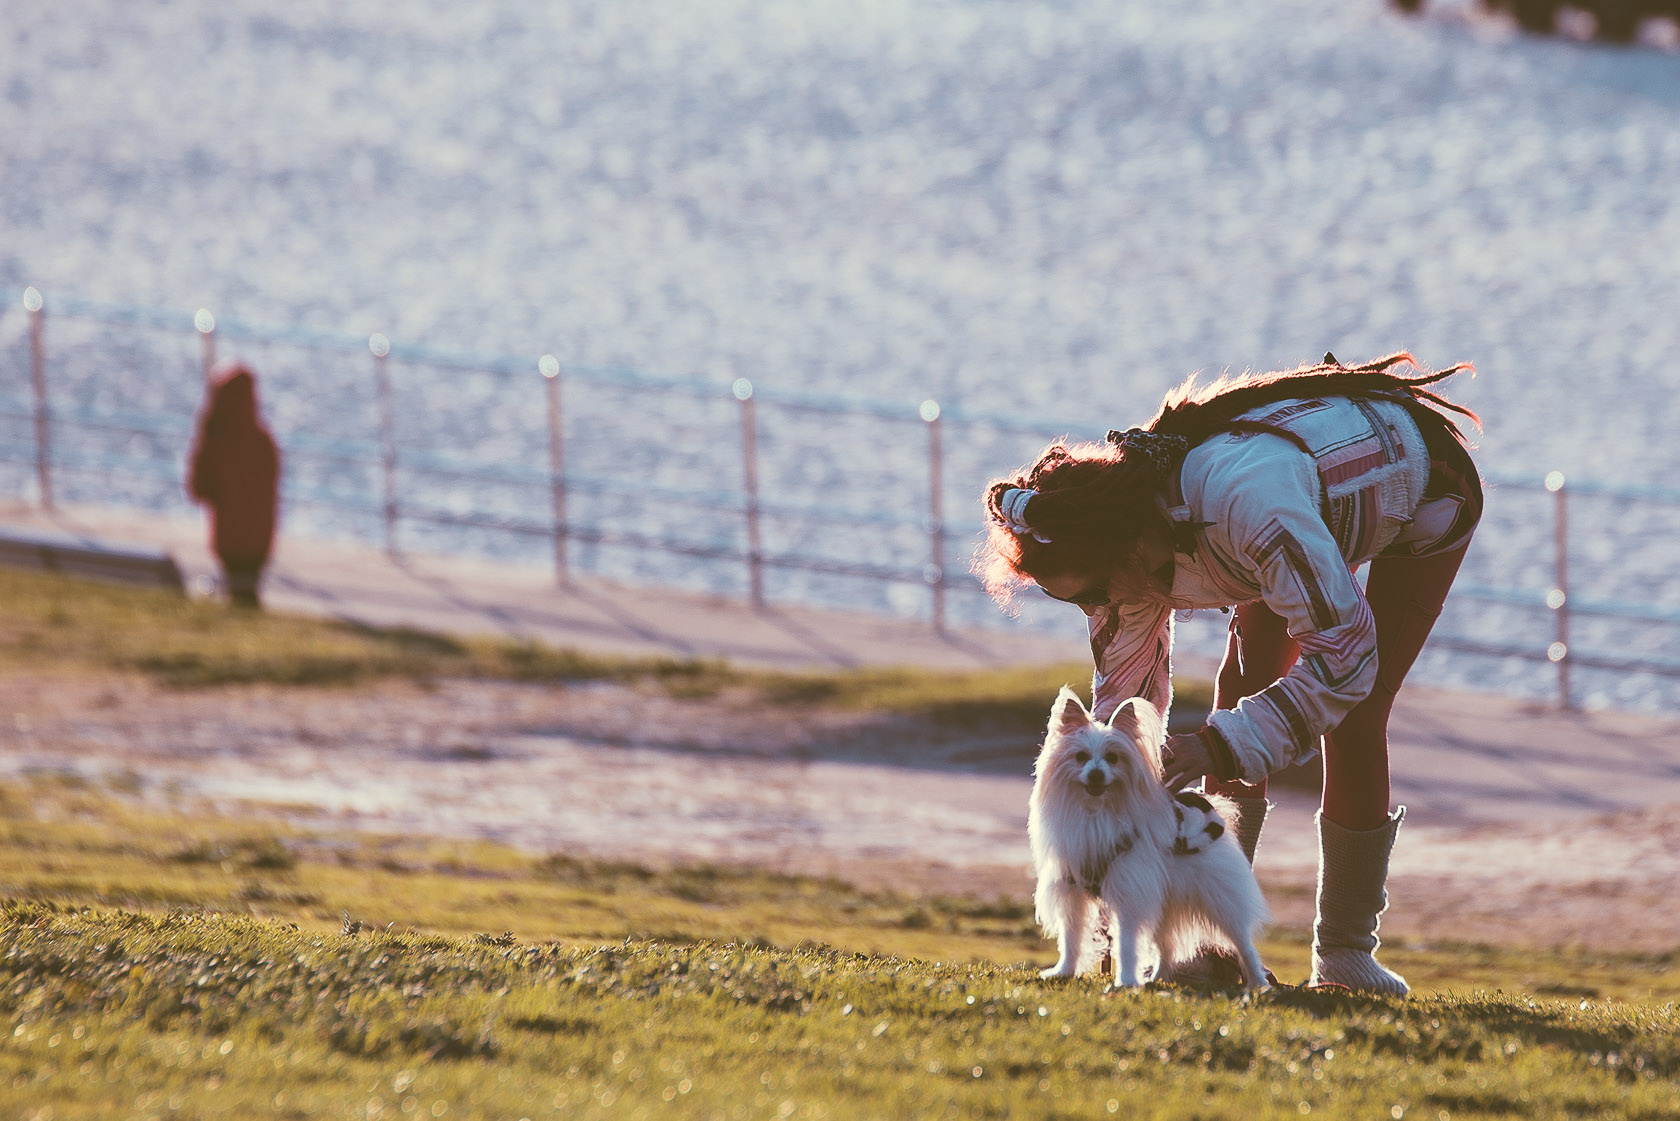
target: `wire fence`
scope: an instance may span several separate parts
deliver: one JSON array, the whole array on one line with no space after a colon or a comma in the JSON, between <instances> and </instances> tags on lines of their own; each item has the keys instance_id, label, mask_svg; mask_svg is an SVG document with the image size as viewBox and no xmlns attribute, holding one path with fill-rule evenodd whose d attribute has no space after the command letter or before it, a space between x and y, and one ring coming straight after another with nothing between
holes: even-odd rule
<instances>
[{"instance_id":1,"label":"wire fence","mask_svg":"<svg viewBox=\"0 0 1680 1121\"><path fill-rule=\"evenodd\" d=\"M930 399L878 400L761 384L736 375L684 376L530 356L480 354L312 329L219 321L206 309L190 313L55 297L31 289L6 294L0 324L0 483L49 508L58 501L95 501L166 510L183 504L182 467L204 385L220 351L234 348L260 374L265 410L286 458L282 497L289 531L376 541L393 554L409 550L550 558L558 580L577 570L768 601L842 605L924 616L933 627L995 620L996 612L967 568L967 553L983 528L976 495L1000 466L1027 461L1048 440L1092 425L982 411ZM1618 704L1629 687L1669 708L1667 684L1680 679L1680 593L1661 544L1680 534L1680 491L1568 481L1555 470L1541 479L1494 475L1485 525L1429 649L1478 660L1478 684L1532 694L1542 690L1566 708L1582 701L1581 674L1595 674L1587 699ZM1603 555L1631 508L1658 544L1645 554Z\"/></svg>"}]
</instances>

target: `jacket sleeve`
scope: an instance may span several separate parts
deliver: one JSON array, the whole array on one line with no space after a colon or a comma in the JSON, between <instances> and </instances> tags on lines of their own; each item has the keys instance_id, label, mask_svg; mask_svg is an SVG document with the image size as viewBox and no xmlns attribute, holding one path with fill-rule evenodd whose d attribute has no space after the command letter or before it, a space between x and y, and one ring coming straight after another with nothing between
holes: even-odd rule
<instances>
[{"instance_id":1,"label":"jacket sleeve","mask_svg":"<svg viewBox=\"0 0 1680 1121\"><path fill-rule=\"evenodd\" d=\"M1311 459L1302 453L1278 457L1275 470L1232 487L1223 511L1234 560L1250 572L1267 606L1283 618L1302 655L1285 676L1229 709L1212 712L1207 727L1227 749L1237 777L1254 782L1273 771L1309 758L1317 751L1321 738L1371 693L1377 674L1376 626L1365 596L1318 511L1318 477Z\"/></svg>"},{"instance_id":2,"label":"jacket sleeve","mask_svg":"<svg viewBox=\"0 0 1680 1121\"><path fill-rule=\"evenodd\" d=\"M1133 697L1144 697L1160 712L1164 727L1172 698L1171 672L1172 612L1166 605L1121 605L1090 610L1088 619L1095 669L1093 676L1093 716L1106 722L1122 702Z\"/></svg>"}]
</instances>

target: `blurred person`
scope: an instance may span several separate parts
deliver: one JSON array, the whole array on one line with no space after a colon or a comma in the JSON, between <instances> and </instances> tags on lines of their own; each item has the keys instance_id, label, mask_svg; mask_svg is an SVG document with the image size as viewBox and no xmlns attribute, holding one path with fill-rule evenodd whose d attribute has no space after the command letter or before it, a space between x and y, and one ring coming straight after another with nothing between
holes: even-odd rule
<instances>
[{"instance_id":1,"label":"blurred person","mask_svg":"<svg viewBox=\"0 0 1680 1121\"><path fill-rule=\"evenodd\" d=\"M1474 413L1424 388L1470 366L1428 373L1402 352L1359 367L1343 367L1330 355L1313 367L1178 386L1146 427L1109 433L1107 445L1053 443L1031 466L988 487L989 527L974 566L1000 605L1027 583L1086 612L1094 659L1093 714L1104 721L1130 696L1143 696L1164 712L1170 703L1174 610L1234 607L1226 653L1215 683L1214 709L1201 729L1166 739L1164 781L1174 791L1201 777L1205 789L1236 800L1238 838L1251 862L1267 811L1266 776L1323 752L1317 901L1310 984L1404 996L1408 984L1376 960L1389 859L1405 808L1390 812L1387 724L1394 699L1443 606L1482 510L1481 482L1453 413L1481 424ZM1206 959L1176 976L1224 985L1224 962ZM1354 571L1370 563L1363 589Z\"/></svg>"},{"instance_id":2,"label":"blurred person","mask_svg":"<svg viewBox=\"0 0 1680 1121\"><path fill-rule=\"evenodd\" d=\"M259 415L254 373L241 363L231 363L216 369L209 384L191 452L187 484L190 495L210 511L212 549L219 561L230 600L236 607L260 609L259 584L270 555L277 523L280 458L275 441Z\"/></svg>"}]
</instances>

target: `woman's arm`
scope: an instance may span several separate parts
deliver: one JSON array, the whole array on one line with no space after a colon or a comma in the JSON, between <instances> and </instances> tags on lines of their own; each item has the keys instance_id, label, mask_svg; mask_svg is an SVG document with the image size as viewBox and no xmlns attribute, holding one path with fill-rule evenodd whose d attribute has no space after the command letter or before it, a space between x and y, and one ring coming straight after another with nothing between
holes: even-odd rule
<instances>
[{"instance_id":1,"label":"woman's arm","mask_svg":"<svg viewBox=\"0 0 1680 1121\"><path fill-rule=\"evenodd\" d=\"M1273 470L1248 474L1225 507L1225 528L1230 551L1261 589L1264 602L1283 619L1301 651L1300 659L1282 678L1230 708L1210 715L1207 731L1225 751L1236 774L1219 776L1257 781L1270 772L1311 757L1324 734L1337 726L1350 710L1369 695L1377 675L1375 623L1363 593L1318 511L1318 479L1310 457L1300 454L1278 458Z\"/></svg>"},{"instance_id":2,"label":"woman's arm","mask_svg":"<svg viewBox=\"0 0 1680 1121\"><path fill-rule=\"evenodd\" d=\"M202 430L198 435L189 453L187 480L187 489L190 497L201 503L214 503L216 495L216 474L213 468L208 440Z\"/></svg>"},{"instance_id":3,"label":"woman's arm","mask_svg":"<svg viewBox=\"0 0 1680 1121\"><path fill-rule=\"evenodd\" d=\"M1097 719L1107 721L1122 702L1133 697L1144 697L1160 712L1164 727L1172 697L1171 672L1172 610L1164 605L1120 605L1095 609L1087 614L1094 661L1092 713Z\"/></svg>"}]
</instances>

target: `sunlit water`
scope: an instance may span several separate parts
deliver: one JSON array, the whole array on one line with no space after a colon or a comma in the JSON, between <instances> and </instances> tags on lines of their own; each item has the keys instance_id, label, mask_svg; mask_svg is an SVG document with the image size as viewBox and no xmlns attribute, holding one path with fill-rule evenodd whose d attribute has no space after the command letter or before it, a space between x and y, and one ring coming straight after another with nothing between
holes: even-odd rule
<instances>
[{"instance_id":1,"label":"sunlit water","mask_svg":"<svg viewBox=\"0 0 1680 1121\"><path fill-rule=\"evenodd\" d=\"M219 317L524 357L512 374L458 373L391 360L403 495L420 506L545 522L548 447L539 359L694 374L716 390L701 398L566 380L570 519L717 545L744 546L736 377L756 383L764 503L825 512L766 521L764 547L920 570L928 561L925 398L944 405L946 568L963 568L981 485L1061 430L1088 437L1145 418L1164 389L1189 371L1290 365L1330 350L1352 361L1406 346L1432 365L1470 358L1483 373L1453 390L1489 420L1480 459L1498 477L1667 485L1678 462L1672 357L1680 344L1680 56L1654 43L1628 50L1523 35L1467 6L1442 3L1409 20L1374 0L941 3L653 2L261 5L244 0L127 6L74 0L19 8L0 26L0 283L46 292L54 397L115 425L77 437L108 469L58 479L61 495L174 505L200 356L186 313L205 305ZM221 345L254 361L290 462L289 524L303 530L378 536L373 357L227 339ZM1674 509L1579 499L1573 508L1576 597L1680 609ZM1551 501L1543 492L1498 491L1465 582L1542 594L1552 581ZM623 577L739 593L742 566L638 549L578 546L576 564ZM5 488L29 487L25 316L10 295L0 325ZM929 610L927 589L772 570L769 595L913 614ZM1544 648L1554 623L1544 611L1461 600L1442 629L1481 640ZM1435 680L1550 696L1549 666L1430 653L1420 672ZM1676 628L1609 620L1576 626L1577 649L1680 660ZM181 330L114 330L52 313L68 295L182 310ZM1579 673L1579 700L1667 708L1674 690L1643 674ZM409 545L542 555L544 540L411 527ZM795 390L887 401L902 419L822 414L785 406ZM442 471L456 461L503 464L519 482L469 484ZM996 618L983 598L963 592L949 606L957 622ZM963 422L975 414L1045 418L1032 433ZM1200 650L1218 645L1217 618L1184 629ZM326 492L366 504L362 515L308 503ZM834 520L833 511L895 520L887 529Z\"/></svg>"}]
</instances>

